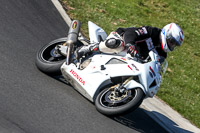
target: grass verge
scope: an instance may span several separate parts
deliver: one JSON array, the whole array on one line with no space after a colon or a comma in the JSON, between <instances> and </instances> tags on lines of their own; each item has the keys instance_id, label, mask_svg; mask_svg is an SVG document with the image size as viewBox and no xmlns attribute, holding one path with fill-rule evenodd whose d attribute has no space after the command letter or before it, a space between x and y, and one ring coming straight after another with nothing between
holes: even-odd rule
<instances>
[{"instance_id":1,"label":"grass verge","mask_svg":"<svg viewBox=\"0 0 200 133\"><path fill-rule=\"evenodd\" d=\"M167 0L122 0L78 0L61 0L64 4L66 8L68 13L72 19L79 19L82 23L82 31L84 31L84 34L88 34L87 23L88 21L92 21L104 29L108 33L115 30L119 27L123 27L138 26L146 25L155 26L161 28L170 22L174 22L178 24L183 30L185 37L185 39L182 47L173 52L168 54L168 60L169 64L168 69L160 89L157 95L186 118L188 119L197 126L200 127L200 69L199 71L200 63L200 2L197 0Z\"/></svg>"}]
</instances>

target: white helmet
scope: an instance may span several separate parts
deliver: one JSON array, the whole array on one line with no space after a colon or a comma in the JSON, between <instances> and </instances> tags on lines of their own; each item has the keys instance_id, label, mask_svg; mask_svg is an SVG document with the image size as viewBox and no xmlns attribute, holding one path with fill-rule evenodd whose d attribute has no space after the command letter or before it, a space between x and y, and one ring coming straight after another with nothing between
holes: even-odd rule
<instances>
[{"instance_id":1,"label":"white helmet","mask_svg":"<svg viewBox=\"0 0 200 133\"><path fill-rule=\"evenodd\" d=\"M161 32L161 41L162 49L166 52L168 52L173 51L176 46L181 46L182 44L184 39L184 35L182 30L181 29L178 25L174 23L171 23L169 24L164 27L163 28Z\"/></svg>"}]
</instances>

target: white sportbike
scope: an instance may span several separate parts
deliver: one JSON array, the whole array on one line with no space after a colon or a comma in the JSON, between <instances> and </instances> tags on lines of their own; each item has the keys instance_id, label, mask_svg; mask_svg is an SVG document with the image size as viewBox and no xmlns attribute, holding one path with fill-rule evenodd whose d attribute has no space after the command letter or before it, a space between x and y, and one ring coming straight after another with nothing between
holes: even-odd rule
<instances>
[{"instance_id":1,"label":"white sportbike","mask_svg":"<svg viewBox=\"0 0 200 133\"><path fill-rule=\"evenodd\" d=\"M37 54L36 61L36 65L38 69L47 74L52 75L62 75L73 87L75 89L92 102L94 103L98 111L106 115L118 115L126 113L135 110L142 103L143 99L149 97L153 97L157 92L160 86L161 82L162 74L164 74L167 67L167 61L165 60L161 65L160 61L161 59L155 50L150 51L148 59L142 60L132 56L125 51L123 44L115 48L108 48L105 44L105 40L110 37L116 37L120 38L117 34L113 33L108 36L103 29L93 23L89 21L88 23L89 31L89 35L90 39L88 40L83 37L79 35L80 23L78 20L74 20L71 24L69 30L68 37L58 39L51 42L40 49ZM95 52L92 54L77 60L74 55L74 50L78 47L85 45L93 45L98 43L99 45L100 52Z\"/></svg>"}]
</instances>

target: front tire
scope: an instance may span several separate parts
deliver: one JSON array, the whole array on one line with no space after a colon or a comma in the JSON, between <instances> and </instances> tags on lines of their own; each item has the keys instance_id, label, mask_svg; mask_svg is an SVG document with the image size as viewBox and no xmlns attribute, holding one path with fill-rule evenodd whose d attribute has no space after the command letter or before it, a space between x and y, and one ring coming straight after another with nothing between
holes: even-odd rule
<instances>
[{"instance_id":1,"label":"front tire","mask_svg":"<svg viewBox=\"0 0 200 133\"><path fill-rule=\"evenodd\" d=\"M95 104L96 108L100 113L111 116L115 115L119 115L127 113L132 111L139 107L142 102L144 98L144 94L142 90L139 88L135 88L130 90L126 90L124 94L121 96L120 97L115 95L115 93L114 89L108 88L105 89L99 93L95 101Z\"/></svg>"}]
</instances>

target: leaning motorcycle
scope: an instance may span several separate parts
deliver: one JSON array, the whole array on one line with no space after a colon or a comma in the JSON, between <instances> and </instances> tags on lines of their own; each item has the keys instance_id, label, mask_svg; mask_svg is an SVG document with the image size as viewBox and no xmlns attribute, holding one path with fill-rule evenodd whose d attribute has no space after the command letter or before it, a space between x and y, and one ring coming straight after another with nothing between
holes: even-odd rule
<instances>
[{"instance_id":1,"label":"leaning motorcycle","mask_svg":"<svg viewBox=\"0 0 200 133\"><path fill-rule=\"evenodd\" d=\"M69 28L68 36L63 38L58 39L51 42L43 47L37 52L36 61L36 65L38 69L45 73L49 75L62 75L66 80L69 83L79 92L89 100L95 104L97 110L103 114L108 115L119 115L127 113L132 111L139 107L142 102L144 98L153 97L157 92L160 86L162 76L165 72L167 67L167 61L165 60L161 65L159 56L155 50L150 51L147 59L141 60L140 58L134 57L127 53L122 43L117 47L110 48L106 47L105 43L106 39L112 37L124 40L116 33L112 33L108 37L104 30L95 24L89 21L88 23L89 33L89 40L80 35L79 31L80 29L80 22L77 20L73 20ZM89 45L93 46L95 44L99 44L100 52L95 52L91 54L86 57L84 55L81 59L77 59L74 53L75 49L81 46L85 45Z\"/></svg>"}]
</instances>

